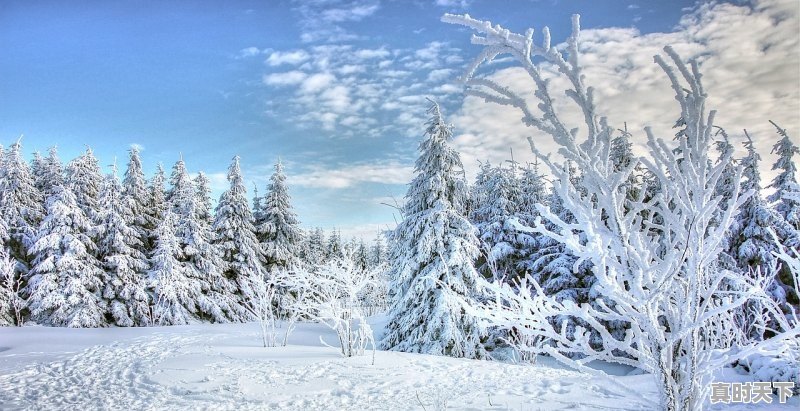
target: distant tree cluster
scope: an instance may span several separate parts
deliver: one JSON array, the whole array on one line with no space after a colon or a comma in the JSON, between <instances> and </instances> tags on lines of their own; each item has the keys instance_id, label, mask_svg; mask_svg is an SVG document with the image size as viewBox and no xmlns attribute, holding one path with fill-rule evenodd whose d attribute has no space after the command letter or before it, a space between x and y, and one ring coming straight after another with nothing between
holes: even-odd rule
<instances>
[{"instance_id":1,"label":"distant tree cluster","mask_svg":"<svg viewBox=\"0 0 800 411\"><path fill-rule=\"evenodd\" d=\"M238 157L234 158L226 175L230 184L213 210L208 177L202 172L191 178L183 158L175 163L168 177L160 164L151 179L145 178L139 151L131 147L127 167L121 180L115 166L105 175L91 149L64 165L53 147L45 158L35 152L31 162L25 161L20 140L0 153L0 325L20 325L29 320L44 325L73 327L136 326L184 324L200 321L233 322L252 320L253 284L286 271L309 269L348 254L363 271L382 264L385 255L380 238L369 248L362 240L344 243L336 230L327 239L320 228L306 234L293 210L281 162L276 165L263 198L256 195L252 207L248 201Z\"/></svg>"}]
</instances>

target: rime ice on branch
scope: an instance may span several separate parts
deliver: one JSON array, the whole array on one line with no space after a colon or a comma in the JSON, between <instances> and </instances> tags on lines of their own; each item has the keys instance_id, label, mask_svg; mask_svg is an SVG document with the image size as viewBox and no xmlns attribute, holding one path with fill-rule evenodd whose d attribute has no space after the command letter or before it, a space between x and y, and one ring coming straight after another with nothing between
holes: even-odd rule
<instances>
[{"instance_id":1,"label":"rime ice on branch","mask_svg":"<svg viewBox=\"0 0 800 411\"><path fill-rule=\"evenodd\" d=\"M612 128L597 112L592 88L585 85L578 49L579 17L574 15L572 33L565 44L566 58L550 41L549 29L545 28L540 46L533 42L533 28L521 35L486 21L446 14L441 21L462 25L475 31L471 42L484 48L463 76L468 94L520 110L523 123L549 136L560 146L559 153L582 171L580 188L570 180L567 169L533 149L555 175L554 188L576 221L568 224L543 206L538 211L552 224L548 227L539 220L531 227L518 227L522 230L541 233L561 242L581 260L590 260L597 283L595 287L610 304L598 299L597 305L562 302L544 294L539 284L529 279L520 284L521 292L504 285L490 285L497 301L479 305L466 302L469 312L484 318L488 322L549 340L544 345L521 348L544 353L588 373L604 375L585 365L591 360L603 360L632 365L652 374L657 381L660 408L674 410L698 409L704 405L713 370L737 358L797 337L800 332L797 322L782 321L775 337L712 355L716 347L707 327L721 314L727 313L754 299L760 301L765 309L776 315L779 309L764 290L765 284L738 271L724 270L716 264L724 235L738 209L750 193L740 193L737 187L725 204L713 191L730 158L711 165L708 151L712 141L714 111L705 112L706 93L696 61L687 66L669 46L664 49L667 59L659 55L653 58L668 77L678 103L684 127L676 143L668 144L646 127L648 155L621 168L615 167L611 152ZM523 95L488 79L475 77L476 68L502 54L508 54L519 63L536 85L531 96L538 102L534 110ZM565 124L554 108L552 94L541 72L543 64L553 65L570 83L566 95L582 114L581 128ZM651 199L641 194L629 199L625 184L639 162L650 171L661 188ZM586 323L571 333L553 326L551 318L570 315ZM619 320L631 322L622 339L612 337L603 322ZM589 338L593 331L601 334L603 345L593 348ZM735 291L721 292L721 283L736 284ZM741 168L736 169L737 181L741 176Z\"/></svg>"}]
</instances>

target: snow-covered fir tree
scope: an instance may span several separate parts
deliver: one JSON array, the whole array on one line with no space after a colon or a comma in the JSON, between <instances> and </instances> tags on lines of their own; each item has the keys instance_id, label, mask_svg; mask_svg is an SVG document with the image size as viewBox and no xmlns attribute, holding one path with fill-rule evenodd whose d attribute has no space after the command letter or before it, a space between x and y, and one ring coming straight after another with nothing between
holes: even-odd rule
<instances>
[{"instance_id":1,"label":"snow-covered fir tree","mask_svg":"<svg viewBox=\"0 0 800 411\"><path fill-rule=\"evenodd\" d=\"M299 249L302 239L302 234L297 217L292 208L291 201L286 184L281 161L275 165L275 170L270 179L270 183L262 200L262 207L260 215L262 222L256 229L265 257L267 269L271 271L286 268L297 263L299 256Z\"/></svg>"},{"instance_id":2,"label":"snow-covered fir tree","mask_svg":"<svg viewBox=\"0 0 800 411\"><path fill-rule=\"evenodd\" d=\"M386 262L386 249L384 245L384 239L383 241L384 233L379 233L381 234L377 235L370 249L369 261L372 268L377 267L382 264Z\"/></svg>"},{"instance_id":3,"label":"snow-covered fir tree","mask_svg":"<svg viewBox=\"0 0 800 411\"><path fill-rule=\"evenodd\" d=\"M149 223L152 224L152 230L160 223L167 208L168 204L166 200L166 194L165 190L166 176L163 166L160 162L157 166L156 172L151 179L148 188L149 194L147 198L148 200L148 205L146 208L146 212L149 218ZM153 233L151 238L155 238L155 234Z\"/></svg>"},{"instance_id":4,"label":"snow-covered fir tree","mask_svg":"<svg viewBox=\"0 0 800 411\"><path fill-rule=\"evenodd\" d=\"M64 186L56 186L53 193L46 203L46 216L38 228L35 242L30 249L30 254L35 256L33 261L28 284L30 309L32 318L42 323L55 326L80 327L100 327L106 325L106 305L101 296L104 274L96 257L96 246L90 234L93 225L78 204L75 196L69 188Z\"/></svg>"},{"instance_id":5,"label":"snow-covered fir tree","mask_svg":"<svg viewBox=\"0 0 800 411\"><path fill-rule=\"evenodd\" d=\"M478 241L475 230L465 215L468 196L461 161L457 152L446 141L453 135L451 126L445 123L438 105L434 103L428 111L431 115L424 140L420 144L420 155L415 164L415 177L406 195L406 202L402 209L404 218L392 234L389 258L393 297L386 334L381 344L387 349L476 359L486 355L481 343L481 332L477 320L467 314L459 303L444 291L444 287L469 300L475 294L479 275L472 264L478 253Z\"/></svg>"},{"instance_id":6,"label":"snow-covered fir tree","mask_svg":"<svg viewBox=\"0 0 800 411\"><path fill-rule=\"evenodd\" d=\"M329 261L337 259L344 258L345 254L345 245L343 244L340 232L338 229L334 228L331 233L327 240L325 248L325 257L326 261Z\"/></svg>"},{"instance_id":7,"label":"snow-covered fir tree","mask_svg":"<svg viewBox=\"0 0 800 411\"><path fill-rule=\"evenodd\" d=\"M101 188L95 228L98 248L97 256L105 273L102 295L108 306L108 311L114 323L119 326L142 326L150 324L149 311L149 296L146 289L146 272L149 266L145 255L142 251L142 234L128 222L134 221L134 215L131 206L134 202L125 200L115 165L111 173L106 178Z\"/></svg>"},{"instance_id":8,"label":"snow-covered fir tree","mask_svg":"<svg viewBox=\"0 0 800 411\"><path fill-rule=\"evenodd\" d=\"M66 177L65 182L67 187L74 193L76 201L78 205L87 217L94 221L96 212L98 208L99 191L103 182L103 177L97 159L89 147L83 154L69 162L66 168Z\"/></svg>"},{"instance_id":9,"label":"snow-covered fir tree","mask_svg":"<svg viewBox=\"0 0 800 411\"><path fill-rule=\"evenodd\" d=\"M48 156L42 159L40 165L40 171L34 174L35 184L42 194L43 199L49 198L53 193L53 187L59 186L64 184L64 168L57 152L57 147L51 147L48 151Z\"/></svg>"},{"instance_id":10,"label":"snow-covered fir tree","mask_svg":"<svg viewBox=\"0 0 800 411\"><path fill-rule=\"evenodd\" d=\"M34 241L44 213L43 202L40 191L36 188L29 165L23 158L21 141L18 140L5 152L0 173L0 214L7 228L7 237L4 244L10 255L17 263L16 269L23 273L27 271L32 257L28 252Z\"/></svg>"},{"instance_id":11,"label":"snow-covered fir tree","mask_svg":"<svg viewBox=\"0 0 800 411\"><path fill-rule=\"evenodd\" d=\"M252 215L246 195L246 190L241 173L238 156L235 156L228 170L227 178L231 187L222 194L218 203L213 228L215 236L214 243L221 253L221 267L226 278L232 281L234 293L241 302L245 302L252 297L252 290L250 286L255 278L264 275L262 266L263 256L255 232Z\"/></svg>"},{"instance_id":12,"label":"snow-covered fir tree","mask_svg":"<svg viewBox=\"0 0 800 411\"><path fill-rule=\"evenodd\" d=\"M774 178L768 187L774 189L774 192L767 197L767 200L774 205L775 209L783 218L788 223L796 230L800 230L800 188L797 178L797 167L793 159L796 154L800 153L800 149L793 143L786 131L773 123L777 129L781 139L772 147L772 153L778 155L778 160L772 165L772 170L778 171L778 175ZM792 247L798 247L800 244L785 243L785 245Z\"/></svg>"},{"instance_id":13,"label":"snow-covered fir tree","mask_svg":"<svg viewBox=\"0 0 800 411\"><path fill-rule=\"evenodd\" d=\"M197 188L186 170L185 162L181 159L174 165L171 177L171 185L168 195L169 208L175 216L175 236L180 250L178 260L182 264L183 274L194 286L186 290L197 293L189 296L195 301L193 315L199 318L208 318L217 322L224 322L241 319L244 311L237 302L230 283L222 274L220 254L218 249L212 245L213 236L210 221L210 204L208 182L204 175L200 174L196 180L202 186Z\"/></svg>"},{"instance_id":14,"label":"snow-covered fir tree","mask_svg":"<svg viewBox=\"0 0 800 411\"><path fill-rule=\"evenodd\" d=\"M150 240L153 228L158 224L149 208L151 206L150 201L151 193L148 188L146 179L143 170L138 146L133 146L129 148L129 159L122 183L122 194L121 201L123 201L130 212L128 224L136 231L141 244L134 247L139 251L146 254L150 247Z\"/></svg>"},{"instance_id":15,"label":"snow-covered fir tree","mask_svg":"<svg viewBox=\"0 0 800 411\"><path fill-rule=\"evenodd\" d=\"M773 253L777 251L777 245L768 230L772 228L782 238L792 242L799 241L793 235L793 229L776 211L769 207L761 194L761 179L759 169L760 156L756 151L753 143L749 136L744 144L748 154L741 162L743 169L741 187L743 193L749 191L753 194L746 200L736 218L736 222L730 231L730 244L729 253L737 262L740 269L753 274L768 275L777 260Z\"/></svg>"},{"instance_id":16,"label":"snow-covered fir tree","mask_svg":"<svg viewBox=\"0 0 800 411\"><path fill-rule=\"evenodd\" d=\"M475 266L484 277L498 280L503 279L507 280L518 277L516 270L524 249L519 248L517 242L517 231L514 227L511 220L519 213L520 197L520 190L516 165L506 168L499 166L493 167L487 164L482 170L483 177L479 178L474 188L472 211L472 220L478 230L479 239L481 243L481 256Z\"/></svg>"},{"instance_id":17,"label":"snow-covered fir tree","mask_svg":"<svg viewBox=\"0 0 800 411\"><path fill-rule=\"evenodd\" d=\"M175 235L176 217L170 208L167 208L162 219L155 231L155 246L151 258L151 267L148 273L148 282L153 294L153 304L152 311L153 323L161 325L173 325L188 324L196 321L197 303L197 297L201 292L200 284L196 280L189 277L185 266L180 260L182 257L180 245Z\"/></svg>"},{"instance_id":18,"label":"snow-covered fir tree","mask_svg":"<svg viewBox=\"0 0 800 411\"><path fill-rule=\"evenodd\" d=\"M775 210L792 229L786 237L781 238L779 233L779 240L785 247L800 247L800 202L800 186L797 181L796 168L793 158L800 150L790 139L788 133L773 122L781 139L773 146L772 153L778 155L778 159L771 169L779 172L768 187L775 190L767 199ZM789 265L782 263L778 269L778 280L779 284L786 294L786 302L794 307L795 311L800 311L800 296Z\"/></svg>"},{"instance_id":19,"label":"snow-covered fir tree","mask_svg":"<svg viewBox=\"0 0 800 411\"><path fill-rule=\"evenodd\" d=\"M304 250L304 261L307 266L313 267L326 261L325 242L325 235L323 229L318 227L313 229L305 236L306 238Z\"/></svg>"}]
</instances>

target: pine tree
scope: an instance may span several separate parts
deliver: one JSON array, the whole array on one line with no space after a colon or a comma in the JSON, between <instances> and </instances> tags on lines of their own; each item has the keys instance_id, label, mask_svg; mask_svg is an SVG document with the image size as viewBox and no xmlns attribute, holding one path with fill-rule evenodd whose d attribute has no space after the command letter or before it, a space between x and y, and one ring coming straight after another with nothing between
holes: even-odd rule
<instances>
[{"instance_id":1,"label":"pine tree","mask_svg":"<svg viewBox=\"0 0 800 411\"><path fill-rule=\"evenodd\" d=\"M325 247L325 259L329 261L337 259L344 258L345 254L345 248L342 242L340 231L334 228L332 231Z\"/></svg>"},{"instance_id":2,"label":"pine tree","mask_svg":"<svg viewBox=\"0 0 800 411\"><path fill-rule=\"evenodd\" d=\"M164 186L166 181L165 172L162 164L159 163L155 174L151 179L148 189L149 193L148 198L148 206L146 208L150 223L152 225L151 230L154 230L160 223L166 211L167 207L166 195ZM154 233L152 238L156 238Z\"/></svg>"},{"instance_id":3,"label":"pine tree","mask_svg":"<svg viewBox=\"0 0 800 411\"><path fill-rule=\"evenodd\" d=\"M28 252L29 248L33 245L38 227L43 217L44 211L42 206L43 202L40 191L36 189L29 165L25 161L21 152L21 143L18 139L4 155L2 169L0 173L0 215L4 221L8 236L4 244L10 255L17 263L16 269L21 273L27 272L32 257Z\"/></svg>"},{"instance_id":4,"label":"pine tree","mask_svg":"<svg viewBox=\"0 0 800 411\"><path fill-rule=\"evenodd\" d=\"M796 166L793 160L794 155L800 152L797 146L793 144L786 131L773 122L781 139L773 147L772 152L780 157L773 166L771 170L780 170L779 174L774 178L769 187L775 190L767 199L773 206L775 210L792 229L786 236L778 238L785 247L800 247L800 188L796 175ZM797 292L798 289L789 266L781 262L778 272L778 281L786 296L786 302L794 307L796 311L800 308L800 296Z\"/></svg>"},{"instance_id":5,"label":"pine tree","mask_svg":"<svg viewBox=\"0 0 800 411\"><path fill-rule=\"evenodd\" d=\"M219 251L212 244L212 234L210 220L210 204L208 182L204 175L200 174L196 180L201 186L197 188L188 173L182 158L174 165L171 180L172 184L168 196L169 208L176 218L174 228L179 250L178 261L183 265L183 273L192 284L196 284L199 289L193 287L186 290L197 291L195 295L186 295L195 302L195 310L192 315L202 318L209 318L217 322L226 322L232 319L238 320L244 311L235 302L231 293L231 285L222 275Z\"/></svg>"},{"instance_id":6,"label":"pine tree","mask_svg":"<svg viewBox=\"0 0 800 411\"><path fill-rule=\"evenodd\" d=\"M103 180L98 161L89 147L83 154L69 163L66 169L66 184L75 196L76 201L78 205L87 217L93 222L95 218L95 214L98 209L98 201L100 188L102 184Z\"/></svg>"},{"instance_id":7,"label":"pine tree","mask_svg":"<svg viewBox=\"0 0 800 411\"><path fill-rule=\"evenodd\" d=\"M794 155L800 153L800 149L792 142L785 130L772 123L777 129L779 134L782 138L773 146L772 153L780 156L772 168L772 170L780 170L779 174L775 177L769 186L775 190L767 199L771 204L775 204L776 211L782 216L785 221L793 227L796 231L800 231L800 186L797 179L797 169L793 159ZM798 247L800 244L789 244L785 243L783 244L792 247Z\"/></svg>"},{"instance_id":8,"label":"pine tree","mask_svg":"<svg viewBox=\"0 0 800 411\"><path fill-rule=\"evenodd\" d=\"M98 327L106 325L105 315L107 307L101 297L103 278L103 273L95 256L96 246L90 235L92 224L78 204L75 196L68 187L56 186L53 194L47 201L47 215L39 226L35 242L29 252L35 256L28 285L30 292L29 304L32 317L37 320L53 326L82 327Z\"/></svg>"},{"instance_id":9,"label":"pine tree","mask_svg":"<svg viewBox=\"0 0 800 411\"><path fill-rule=\"evenodd\" d=\"M53 193L53 187L59 186L64 184L64 168L58 155L56 147L51 147L48 151L48 156L42 160L40 175L35 179L37 188L40 190L44 199L49 198Z\"/></svg>"},{"instance_id":10,"label":"pine tree","mask_svg":"<svg viewBox=\"0 0 800 411\"><path fill-rule=\"evenodd\" d=\"M512 168L494 167L490 166L483 171L485 176L477 181L473 190L480 194L475 195L476 200L473 204L473 221L477 227L482 247L482 253L475 267L485 278L492 278L496 280L518 278L516 269L524 251L517 245L517 231L512 224L512 219L519 214L520 196L519 184L516 174L516 167L512 164Z\"/></svg>"},{"instance_id":11,"label":"pine tree","mask_svg":"<svg viewBox=\"0 0 800 411\"><path fill-rule=\"evenodd\" d=\"M107 176L100 191L96 233L99 260L106 275L102 294L108 305L108 310L116 325L125 327L146 325L150 324L149 315L149 297L146 290L146 279L145 275L148 265L146 257L142 252L142 234L129 224L130 221L135 221L131 205L136 203L123 196L115 165L111 174Z\"/></svg>"},{"instance_id":12,"label":"pine tree","mask_svg":"<svg viewBox=\"0 0 800 411\"><path fill-rule=\"evenodd\" d=\"M222 269L226 278L232 281L234 287L233 291L241 303L245 303L253 297L253 292L251 287L252 281L264 275L262 265L262 255L255 233L252 214L246 196L246 192L239 164L239 157L235 156L229 169L227 177L231 187L222 194L218 203L213 227L215 235L214 243L222 253Z\"/></svg>"},{"instance_id":13,"label":"pine tree","mask_svg":"<svg viewBox=\"0 0 800 411\"><path fill-rule=\"evenodd\" d=\"M382 264L386 261L386 250L383 241L383 232L382 234L377 235L370 250L369 260L371 268L375 268Z\"/></svg>"},{"instance_id":14,"label":"pine tree","mask_svg":"<svg viewBox=\"0 0 800 411\"><path fill-rule=\"evenodd\" d=\"M299 222L296 215L292 209L291 201L285 181L286 177L283 172L283 167L280 161L275 165L275 171L271 177L269 186L263 200L261 217L262 224L256 227L260 242L265 255L267 267L269 271L286 268L298 262L299 248L302 238L302 233L299 227Z\"/></svg>"},{"instance_id":15,"label":"pine tree","mask_svg":"<svg viewBox=\"0 0 800 411\"><path fill-rule=\"evenodd\" d=\"M406 195L406 203L403 208L403 219L391 236L390 264L393 298L386 335L381 344L387 349L471 358L485 357L485 352L481 344L481 333L477 321L466 313L460 305L451 299L443 287L464 298L471 299L475 293L479 276L472 264L478 253L476 231L465 216L468 198L461 161L457 152L448 146L447 140L452 136L452 127L444 122L438 105L434 103L428 112L432 115L426 131L427 136L420 145L420 155L415 164L416 175Z\"/></svg>"},{"instance_id":16,"label":"pine tree","mask_svg":"<svg viewBox=\"0 0 800 411\"><path fill-rule=\"evenodd\" d=\"M129 224L131 228L135 230L141 243L135 247L138 251L146 255L150 247L150 239L152 235L152 231L157 223L149 208L151 206L150 201L151 193L147 186L146 179L143 170L139 150L135 145L129 148L129 159L122 183L122 196L121 201L125 202L130 214L128 218L130 218Z\"/></svg>"},{"instance_id":17,"label":"pine tree","mask_svg":"<svg viewBox=\"0 0 800 411\"><path fill-rule=\"evenodd\" d=\"M326 258L324 232L321 228L317 227L308 234L305 249L304 261L307 266L313 267L326 262Z\"/></svg>"},{"instance_id":18,"label":"pine tree","mask_svg":"<svg viewBox=\"0 0 800 411\"><path fill-rule=\"evenodd\" d=\"M753 194L746 200L730 229L730 240L728 253L735 261L739 270L761 278L778 277L775 270L777 259L773 253L780 251L769 230L773 230L778 236L792 242L798 241L792 228L778 213L767 205L761 194L761 180L758 165L760 157L756 151L752 141L749 136L744 144L748 154L741 162L743 169L741 187L743 193L749 191ZM763 330L752 328L754 322L749 313L742 320L742 327L749 329L749 334L752 338L763 339ZM781 304L785 304L787 299L785 289L776 281L769 290L773 298Z\"/></svg>"},{"instance_id":19,"label":"pine tree","mask_svg":"<svg viewBox=\"0 0 800 411\"><path fill-rule=\"evenodd\" d=\"M178 260L182 257L178 240L175 236L176 217L168 207L155 231L155 246L151 258L151 268L148 274L148 281L153 294L153 321L160 325L176 325L187 324L195 322L197 309L196 303L197 297L201 292L201 286L187 275L185 265Z\"/></svg>"}]
</instances>

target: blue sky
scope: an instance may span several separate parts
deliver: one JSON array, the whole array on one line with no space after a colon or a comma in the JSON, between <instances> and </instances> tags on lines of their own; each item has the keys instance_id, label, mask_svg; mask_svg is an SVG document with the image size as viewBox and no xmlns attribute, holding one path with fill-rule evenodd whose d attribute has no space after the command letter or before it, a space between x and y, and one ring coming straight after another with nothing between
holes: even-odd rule
<instances>
[{"instance_id":1,"label":"blue sky","mask_svg":"<svg viewBox=\"0 0 800 411\"><path fill-rule=\"evenodd\" d=\"M182 152L190 171L202 170L211 176L216 198L225 187L224 172L232 156L239 154L246 177L263 191L273 163L280 157L285 164L296 209L305 226L340 227L347 233L369 235L393 225L392 208L380 203L401 199L411 175L416 147L424 127L425 97L437 98L456 125L455 145L464 151L465 165L472 171L480 160L500 161L519 139L518 116L504 114L465 98L453 80L479 50L469 44L469 32L438 21L443 12L468 13L518 31L549 24L556 42L568 36L570 14L580 13L592 51L603 59L631 50L605 52L602 46L616 42L644 48L684 42L688 54L708 57L710 67L715 64L712 36L702 31L719 20L729 27L731 18L757 21L791 32L797 20L797 7L786 1L760 1L749 4L708 5L670 1L388 1L384 0L112 2L3 1L0 6L0 142L7 144L22 134L26 152L58 146L63 161L74 157L89 144L105 165L117 158L123 167L128 145L140 144L146 172L151 173L159 161L169 169ZM796 50L776 76L795 85ZM492 67L513 82L515 72L502 62ZM782 120L788 126L800 124L790 110ZM787 94L789 110L796 106L797 92ZM790 22L781 26L773 15L783 15ZM599 78L607 91L620 88ZM752 74L731 70L742 81ZM776 94L783 88L772 83Z\"/></svg>"}]
</instances>

